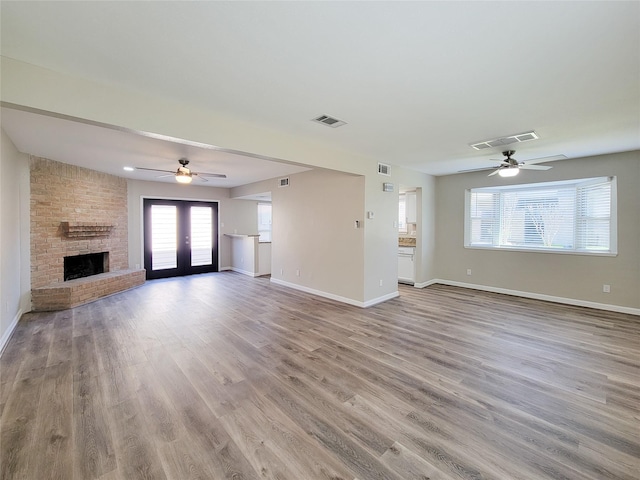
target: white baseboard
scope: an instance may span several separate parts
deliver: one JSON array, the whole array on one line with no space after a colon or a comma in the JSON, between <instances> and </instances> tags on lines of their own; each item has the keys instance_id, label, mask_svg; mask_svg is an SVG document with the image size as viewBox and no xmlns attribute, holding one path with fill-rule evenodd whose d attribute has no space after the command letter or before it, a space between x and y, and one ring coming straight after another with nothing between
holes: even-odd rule
<instances>
[{"instance_id":1,"label":"white baseboard","mask_svg":"<svg viewBox=\"0 0 640 480\"><path fill-rule=\"evenodd\" d=\"M0 356L2 356L3 352L11 337L23 313L22 309L19 309L9 326L0 339Z\"/></svg>"},{"instance_id":2,"label":"white baseboard","mask_svg":"<svg viewBox=\"0 0 640 480\"><path fill-rule=\"evenodd\" d=\"M240 269L236 267L228 267L224 269L227 270L229 270L245 275L253 277L261 276L258 273L254 272L252 272Z\"/></svg>"},{"instance_id":3,"label":"white baseboard","mask_svg":"<svg viewBox=\"0 0 640 480\"><path fill-rule=\"evenodd\" d=\"M437 283L447 285L497 293L522 297L558 303L604 310L635 315L640 315L640 309L615 305L610 304L606 304L556 296L514 290L468 283L439 279L435 279L428 282L424 282L425 286L431 285Z\"/></svg>"},{"instance_id":4,"label":"white baseboard","mask_svg":"<svg viewBox=\"0 0 640 480\"><path fill-rule=\"evenodd\" d=\"M315 295L362 308L366 308L396 297L400 294L397 291L365 302L358 301L353 299L337 295L288 282L272 277L271 277L270 281L276 284Z\"/></svg>"},{"instance_id":5,"label":"white baseboard","mask_svg":"<svg viewBox=\"0 0 640 480\"><path fill-rule=\"evenodd\" d=\"M399 296L399 292L395 291L390 293L386 295L381 296L363 303L362 306L363 308L367 308L384 302L390 300Z\"/></svg>"},{"instance_id":6,"label":"white baseboard","mask_svg":"<svg viewBox=\"0 0 640 480\"><path fill-rule=\"evenodd\" d=\"M428 281L419 283L415 283L412 285L416 288L424 288L433 284L438 283L438 280L430 280Z\"/></svg>"}]
</instances>

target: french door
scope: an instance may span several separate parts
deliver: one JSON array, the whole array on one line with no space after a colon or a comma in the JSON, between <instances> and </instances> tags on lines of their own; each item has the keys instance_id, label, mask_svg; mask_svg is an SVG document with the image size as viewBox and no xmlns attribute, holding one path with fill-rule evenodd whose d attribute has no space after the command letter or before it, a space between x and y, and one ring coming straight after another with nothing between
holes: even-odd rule
<instances>
[{"instance_id":1,"label":"french door","mask_svg":"<svg viewBox=\"0 0 640 480\"><path fill-rule=\"evenodd\" d=\"M218 204L214 202L144 199L143 204L144 228L144 264L147 279L163 278L218 271L218 237L217 233L218 215Z\"/></svg>"}]
</instances>

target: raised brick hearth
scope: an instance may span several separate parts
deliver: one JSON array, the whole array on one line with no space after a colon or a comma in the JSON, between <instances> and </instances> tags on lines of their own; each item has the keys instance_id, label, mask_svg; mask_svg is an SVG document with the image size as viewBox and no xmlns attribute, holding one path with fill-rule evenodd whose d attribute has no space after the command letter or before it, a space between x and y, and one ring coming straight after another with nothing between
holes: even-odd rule
<instances>
[{"instance_id":1,"label":"raised brick hearth","mask_svg":"<svg viewBox=\"0 0 640 480\"><path fill-rule=\"evenodd\" d=\"M32 309L37 310L54 310L70 308L144 283L144 270L128 270L128 239L127 184L125 179L95 171L36 157L31 157L31 269ZM64 282L64 257L92 254L108 251L108 272Z\"/></svg>"},{"instance_id":2,"label":"raised brick hearth","mask_svg":"<svg viewBox=\"0 0 640 480\"><path fill-rule=\"evenodd\" d=\"M66 309L78 306L112 294L120 292L140 285L145 282L145 270L122 270L114 272L110 272L53 284L51 286L32 289L32 310L37 311L53 311Z\"/></svg>"}]
</instances>

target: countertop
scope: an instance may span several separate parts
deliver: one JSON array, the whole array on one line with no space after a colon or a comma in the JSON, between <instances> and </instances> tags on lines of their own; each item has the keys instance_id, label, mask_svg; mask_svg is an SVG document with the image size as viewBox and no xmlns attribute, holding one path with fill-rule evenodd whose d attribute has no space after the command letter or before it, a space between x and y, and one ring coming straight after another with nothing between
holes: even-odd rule
<instances>
[{"instance_id":1,"label":"countertop","mask_svg":"<svg viewBox=\"0 0 640 480\"><path fill-rule=\"evenodd\" d=\"M403 247L415 247L416 245L416 238L414 237L399 237L398 242L398 246Z\"/></svg>"}]
</instances>

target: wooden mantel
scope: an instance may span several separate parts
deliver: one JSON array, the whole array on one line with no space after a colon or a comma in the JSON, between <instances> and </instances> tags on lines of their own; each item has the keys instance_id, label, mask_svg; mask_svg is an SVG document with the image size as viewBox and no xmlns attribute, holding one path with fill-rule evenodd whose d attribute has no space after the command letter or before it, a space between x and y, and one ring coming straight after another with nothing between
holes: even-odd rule
<instances>
[{"instance_id":1,"label":"wooden mantel","mask_svg":"<svg viewBox=\"0 0 640 480\"><path fill-rule=\"evenodd\" d=\"M69 238L77 238L98 237L109 236L110 233L114 226L112 225L103 225L96 222L61 222L61 225L64 235Z\"/></svg>"}]
</instances>

